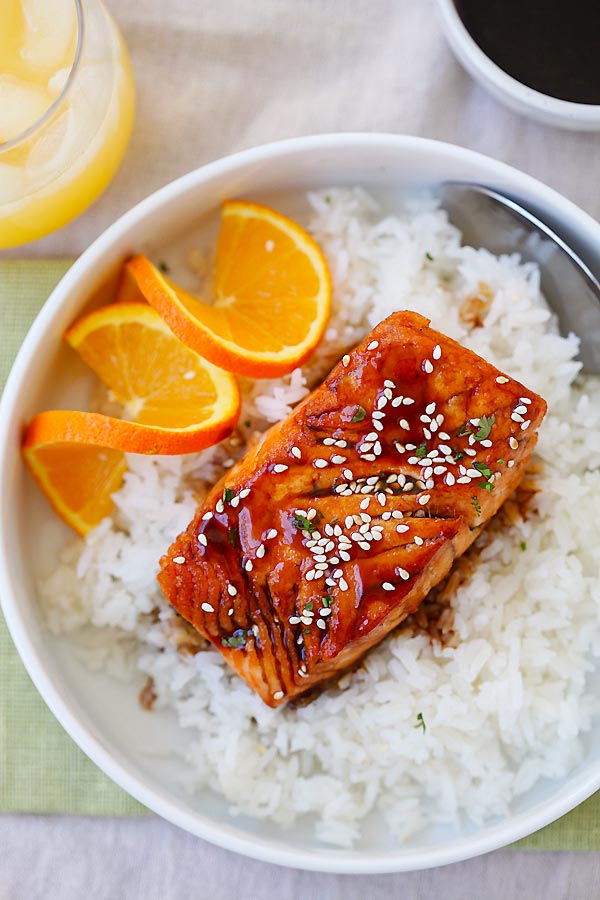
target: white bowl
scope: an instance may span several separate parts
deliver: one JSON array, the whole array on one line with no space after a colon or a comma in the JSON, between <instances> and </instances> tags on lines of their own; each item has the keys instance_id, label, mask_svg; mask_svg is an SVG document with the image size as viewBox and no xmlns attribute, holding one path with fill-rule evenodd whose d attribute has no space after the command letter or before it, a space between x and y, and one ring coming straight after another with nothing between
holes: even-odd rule
<instances>
[{"instance_id":1,"label":"white bowl","mask_svg":"<svg viewBox=\"0 0 600 900\"><path fill-rule=\"evenodd\" d=\"M508 74L489 58L471 36L458 13L455 0L437 0L438 16L448 42L458 59L470 75L498 99L515 111L544 123L572 130L592 131L600 130L600 105L571 102L559 99L530 88Z\"/></svg>"},{"instance_id":2,"label":"white bowl","mask_svg":"<svg viewBox=\"0 0 600 900\"><path fill-rule=\"evenodd\" d=\"M166 760L180 733L169 716L160 712L150 716L139 708L135 686L128 691L105 675L89 672L77 660L71 643L51 637L44 627L34 588L36 571L66 536L66 532L25 473L18 450L24 420L45 407L77 403L83 389L61 340L62 331L77 316L94 290L134 250L157 251L178 234L209 222L223 198L244 196L275 203L284 210L293 211L306 188L339 184L361 184L393 200L408 189L448 179L480 181L512 193L560 228L600 269L600 226L577 207L539 182L499 162L455 146L413 137L370 134L304 137L245 151L192 172L147 198L108 229L71 268L46 303L25 340L8 381L0 409L0 489L1 493L0 594L11 635L32 679L56 717L82 749L105 773L150 809L192 833L234 851L279 864L308 869L352 873L390 872L441 865L477 855L507 844L534 831L570 810L600 787L600 727L584 739L585 757L581 765L562 780L543 782L514 805L510 815L479 827L467 826L461 832L436 829L421 834L402 846L393 845L378 821L373 821L365 838L355 850L341 850L320 845L305 827L284 831L278 826L230 816L224 799L207 792L200 797L187 796Z\"/></svg>"}]
</instances>

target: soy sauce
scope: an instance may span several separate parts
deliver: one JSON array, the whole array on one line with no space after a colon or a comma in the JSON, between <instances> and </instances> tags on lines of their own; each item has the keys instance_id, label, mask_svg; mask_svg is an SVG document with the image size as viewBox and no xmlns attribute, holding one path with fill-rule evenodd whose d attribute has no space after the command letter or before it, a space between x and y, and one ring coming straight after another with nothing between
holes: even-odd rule
<instances>
[{"instance_id":1,"label":"soy sauce","mask_svg":"<svg viewBox=\"0 0 600 900\"><path fill-rule=\"evenodd\" d=\"M577 103L600 104L600 0L455 0L457 9L466 28L484 53L504 71L525 85L552 97Z\"/></svg>"}]
</instances>

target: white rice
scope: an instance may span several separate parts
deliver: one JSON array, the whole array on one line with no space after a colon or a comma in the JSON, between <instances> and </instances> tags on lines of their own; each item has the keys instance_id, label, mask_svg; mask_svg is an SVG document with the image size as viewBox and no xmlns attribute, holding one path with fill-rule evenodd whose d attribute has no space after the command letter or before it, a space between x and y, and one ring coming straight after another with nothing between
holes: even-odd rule
<instances>
[{"instance_id":1,"label":"white rice","mask_svg":"<svg viewBox=\"0 0 600 900\"><path fill-rule=\"evenodd\" d=\"M199 793L209 786L223 794L235 811L287 825L306 815L322 841L349 847L360 837L363 817L377 810L399 842L431 823L479 822L508 812L511 802L541 778L565 775L582 757L584 737L600 707L589 680L600 651L600 585L596 560L600 538L600 396L597 380L578 378L577 338L561 336L539 290L539 271L515 257L495 257L484 250L460 247L460 234L431 203L386 216L364 191L343 189L312 195L310 228L328 256L334 282L335 306L323 346L305 368L277 381L247 383L242 417L260 429L284 416L341 354L391 311L411 308L429 317L436 326L544 396L550 406L538 443L543 469L531 515L510 527L491 526L481 540L480 558L452 598L456 633L444 647L418 631L400 630L367 656L361 668L303 708L269 710L212 650L182 657L173 648L172 615L155 583L159 557L192 517L196 503L193 492L218 478L231 450L222 446L188 458L130 458L125 483L116 496L116 513L85 539L68 545L56 570L39 585L52 631L70 634L90 664L129 679L136 669L154 679L157 709L174 709L186 736L190 783ZM483 327L470 330L458 317L461 304L482 282L489 286L494 297Z\"/></svg>"}]
</instances>

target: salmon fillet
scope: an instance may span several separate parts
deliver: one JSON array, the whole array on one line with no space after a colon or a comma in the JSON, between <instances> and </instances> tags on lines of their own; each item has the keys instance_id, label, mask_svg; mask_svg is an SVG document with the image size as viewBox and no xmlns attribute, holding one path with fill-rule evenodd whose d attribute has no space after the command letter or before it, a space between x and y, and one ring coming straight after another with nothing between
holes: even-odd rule
<instances>
[{"instance_id":1,"label":"salmon fillet","mask_svg":"<svg viewBox=\"0 0 600 900\"><path fill-rule=\"evenodd\" d=\"M428 319L406 310L389 316L334 368L325 381L284 420L267 431L261 443L246 454L208 494L186 531L178 537L161 562L159 581L166 598L182 616L219 649L229 663L270 707L286 702L348 667L407 617L446 574L521 480L537 440L536 431L546 412L546 401L456 342L429 327Z\"/></svg>"}]
</instances>

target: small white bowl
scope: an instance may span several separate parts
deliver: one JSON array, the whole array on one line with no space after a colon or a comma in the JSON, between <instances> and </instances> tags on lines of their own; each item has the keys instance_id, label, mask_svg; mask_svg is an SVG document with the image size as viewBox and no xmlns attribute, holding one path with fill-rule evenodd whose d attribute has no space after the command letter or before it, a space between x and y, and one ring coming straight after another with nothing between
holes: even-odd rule
<instances>
[{"instance_id":1,"label":"small white bowl","mask_svg":"<svg viewBox=\"0 0 600 900\"><path fill-rule=\"evenodd\" d=\"M234 196L262 200L292 214L300 214L306 189L336 185L362 185L380 195L390 207L409 190L435 185L442 180L477 181L514 195L552 224L600 268L600 224L550 188L504 164L456 146L413 137L378 134L340 134L295 139L244 151L196 170L153 194L117 221L77 260L47 301L26 338L9 377L0 408L0 597L9 629L29 674L53 713L80 747L106 774L154 812L198 836L236 852L281 865L329 872L362 873L405 871L451 863L504 846L558 818L600 788L600 724L581 738L583 761L562 779L543 781L512 805L510 813L484 825L428 829L401 846L393 841L380 819L374 816L356 849L344 850L320 844L305 824L286 831L276 824L232 816L224 799L208 790L193 796L182 785L174 752L183 734L166 712L145 713L138 704L139 686L123 684L83 666L72 643L47 632L36 595L36 581L69 533L41 497L22 465L19 449L23 423L38 410L82 402L84 365L77 368L61 337L68 324L79 315L98 286L135 250L158 255L176 236L214 226L221 200Z\"/></svg>"},{"instance_id":2,"label":"small white bowl","mask_svg":"<svg viewBox=\"0 0 600 900\"><path fill-rule=\"evenodd\" d=\"M441 24L447 40L458 59L471 76L499 100L515 111L543 123L571 130L592 131L600 130L600 105L576 103L555 98L528 87L505 72L488 57L471 36L460 17L454 0L436 0Z\"/></svg>"}]
</instances>

